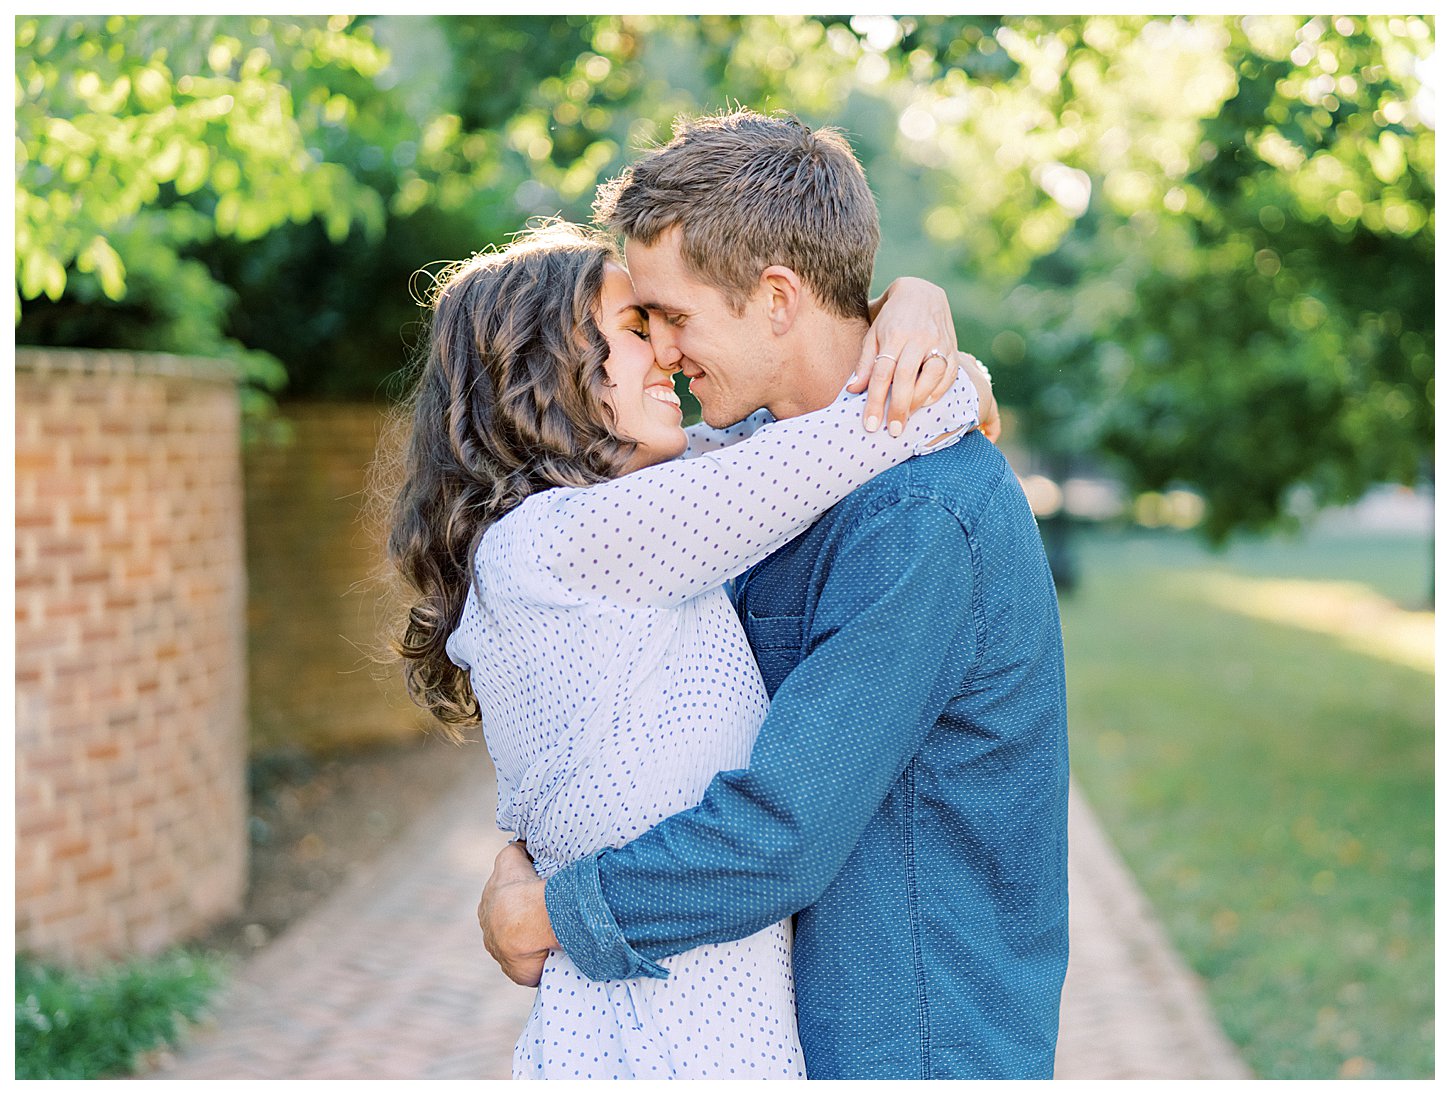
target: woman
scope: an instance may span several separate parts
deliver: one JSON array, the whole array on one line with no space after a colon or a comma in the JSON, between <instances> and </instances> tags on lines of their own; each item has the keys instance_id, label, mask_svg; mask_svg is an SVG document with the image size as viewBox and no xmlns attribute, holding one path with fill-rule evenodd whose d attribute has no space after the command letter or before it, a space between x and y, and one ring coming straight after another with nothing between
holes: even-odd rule
<instances>
[{"instance_id":1,"label":"woman","mask_svg":"<svg viewBox=\"0 0 1450 1095\"><path fill-rule=\"evenodd\" d=\"M479 719L499 777L499 827L520 834L543 876L580 857L626 840L698 801L716 772L745 766L768 700L723 583L791 539L858 485L916 453L951 442L976 421L976 392L962 383L914 417L901 437L863 431L857 400L755 429L683 431L670 369L654 361L645 315L613 246L583 229L554 224L451 270L436 291L430 350L414 397L404 483L395 508L388 553L417 592L400 646L412 695L452 726ZM802 1078L804 1069L795 1027L787 921L746 939L704 947L665 960L669 979L600 983L584 979L561 952L551 956L514 1060L515 1075L542 1078Z\"/></svg>"}]
</instances>

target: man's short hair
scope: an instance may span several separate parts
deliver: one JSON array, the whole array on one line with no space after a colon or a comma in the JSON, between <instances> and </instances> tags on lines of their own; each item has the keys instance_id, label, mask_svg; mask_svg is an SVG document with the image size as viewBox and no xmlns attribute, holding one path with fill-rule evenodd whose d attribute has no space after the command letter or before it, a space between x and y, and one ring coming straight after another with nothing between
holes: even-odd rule
<instances>
[{"instance_id":1,"label":"man's short hair","mask_svg":"<svg viewBox=\"0 0 1450 1095\"><path fill-rule=\"evenodd\" d=\"M778 263L795 271L827 310L846 318L866 318L873 263L880 236L876 206L860 164L839 129L810 129L794 117L765 115L743 110L676 120L671 142L650 152L599 188L594 205L596 222L649 246L676 223L681 227L681 255L695 276L720 290L738 315L756 289L761 271Z\"/></svg>"}]
</instances>

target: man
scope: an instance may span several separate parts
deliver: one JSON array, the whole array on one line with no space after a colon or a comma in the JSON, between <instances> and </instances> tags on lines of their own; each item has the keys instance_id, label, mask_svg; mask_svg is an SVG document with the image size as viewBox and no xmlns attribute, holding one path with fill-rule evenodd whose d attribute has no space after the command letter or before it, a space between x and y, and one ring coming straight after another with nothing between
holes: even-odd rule
<instances>
[{"instance_id":1,"label":"man","mask_svg":"<svg viewBox=\"0 0 1450 1095\"><path fill-rule=\"evenodd\" d=\"M535 983L548 949L561 947L594 980L666 976L655 960L699 945L743 937L796 912L794 963L801 1041L812 1078L1051 1077L1067 945L1066 840L1067 750L1062 645L1052 582L1033 518L1012 471L989 440L975 432L952 447L910 460L853 492L802 536L736 580L733 596L773 702L745 770L719 773L699 806L671 817L627 845L580 861L539 883L521 850L505 849L479 907L489 949L516 981ZM660 360L681 365L709 425L726 426L763 407L778 419L825 407L842 393L867 330L867 293L880 229L862 171L843 139L790 121L742 111L678 125L675 138L602 188L595 213L626 239L626 257Z\"/></svg>"}]
</instances>

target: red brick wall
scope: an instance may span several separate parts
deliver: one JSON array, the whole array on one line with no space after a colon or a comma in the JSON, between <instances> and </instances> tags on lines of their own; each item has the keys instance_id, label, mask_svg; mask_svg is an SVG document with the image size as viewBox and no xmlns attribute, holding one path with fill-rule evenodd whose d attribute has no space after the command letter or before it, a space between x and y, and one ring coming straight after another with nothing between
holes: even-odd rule
<instances>
[{"instance_id":1,"label":"red brick wall","mask_svg":"<svg viewBox=\"0 0 1450 1095\"><path fill-rule=\"evenodd\" d=\"M369 527L364 515L368 472L383 424L381 409L371 404L288 404L281 409L292 437L285 443L249 444L245 454L251 736L254 753L296 749L312 753L418 739L430 719L408 701L398 666L380 666L371 656L386 642L377 576L382 560L382 530Z\"/></svg>"},{"instance_id":2,"label":"red brick wall","mask_svg":"<svg viewBox=\"0 0 1450 1095\"><path fill-rule=\"evenodd\" d=\"M246 860L244 567L238 394L232 374L216 363L156 355L20 349L16 361L16 948L75 964L128 952L152 952L198 931L237 907L243 892Z\"/></svg>"}]
</instances>

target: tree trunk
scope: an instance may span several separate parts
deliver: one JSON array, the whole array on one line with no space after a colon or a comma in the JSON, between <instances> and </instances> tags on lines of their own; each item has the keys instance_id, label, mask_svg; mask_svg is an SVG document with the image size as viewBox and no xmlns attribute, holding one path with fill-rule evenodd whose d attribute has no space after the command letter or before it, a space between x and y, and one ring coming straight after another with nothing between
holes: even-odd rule
<instances>
[{"instance_id":1,"label":"tree trunk","mask_svg":"<svg viewBox=\"0 0 1450 1095\"><path fill-rule=\"evenodd\" d=\"M1040 522L1045 550L1058 595L1069 595L1075 590L1079 577L1074 531L1075 520L1068 512L1064 503L1057 511ZM1050 455L1045 460L1048 476L1065 492L1065 482L1071 472L1072 459L1065 455Z\"/></svg>"}]
</instances>

